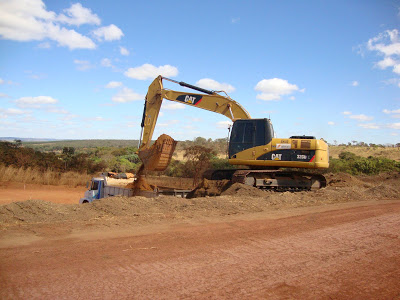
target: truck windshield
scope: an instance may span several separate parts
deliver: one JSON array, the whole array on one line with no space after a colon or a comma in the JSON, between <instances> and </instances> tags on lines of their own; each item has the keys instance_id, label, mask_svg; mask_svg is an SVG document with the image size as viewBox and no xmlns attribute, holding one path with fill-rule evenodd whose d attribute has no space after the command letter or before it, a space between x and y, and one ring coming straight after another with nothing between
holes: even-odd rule
<instances>
[{"instance_id":1,"label":"truck windshield","mask_svg":"<svg viewBox=\"0 0 400 300\"><path fill-rule=\"evenodd\" d=\"M99 182L97 181L92 181L91 190L98 190Z\"/></svg>"}]
</instances>

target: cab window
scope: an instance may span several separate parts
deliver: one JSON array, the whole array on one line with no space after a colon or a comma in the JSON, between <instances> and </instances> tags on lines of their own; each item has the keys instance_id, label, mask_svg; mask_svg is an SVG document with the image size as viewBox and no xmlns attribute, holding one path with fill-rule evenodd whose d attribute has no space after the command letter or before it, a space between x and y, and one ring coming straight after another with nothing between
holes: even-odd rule
<instances>
[{"instance_id":1,"label":"cab window","mask_svg":"<svg viewBox=\"0 0 400 300\"><path fill-rule=\"evenodd\" d=\"M99 186L99 182L97 181L92 181L91 190L98 190Z\"/></svg>"}]
</instances>

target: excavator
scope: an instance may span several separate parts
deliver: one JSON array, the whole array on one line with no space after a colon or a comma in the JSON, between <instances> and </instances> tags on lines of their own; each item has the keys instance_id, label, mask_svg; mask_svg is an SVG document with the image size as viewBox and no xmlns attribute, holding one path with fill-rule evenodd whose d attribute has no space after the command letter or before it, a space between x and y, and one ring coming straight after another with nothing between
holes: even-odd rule
<instances>
[{"instance_id":1,"label":"excavator","mask_svg":"<svg viewBox=\"0 0 400 300\"><path fill-rule=\"evenodd\" d=\"M221 95L223 91L212 91L183 82L179 82L159 75L150 85L146 96L141 126L142 127L138 154L142 162L142 169L152 171L164 171L170 163L177 142L168 135L162 134L152 146L151 141L163 99L172 101L199 108L224 115L233 122L230 134L228 150L229 163L243 168L224 170L207 170L202 177L212 180L227 179L259 188L280 191L298 191L319 189L326 186L326 180L324 176L315 172L299 171L299 169L325 169L329 167L329 156L327 143L323 139L318 140L314 137L304 135L287 138L276 138L270 118L253 119L247 111L237 102L230 98L227 94ZM163 80L169 81L202 93L195 93L175 91L163 87Z\"/></svg>"}]
</instances>

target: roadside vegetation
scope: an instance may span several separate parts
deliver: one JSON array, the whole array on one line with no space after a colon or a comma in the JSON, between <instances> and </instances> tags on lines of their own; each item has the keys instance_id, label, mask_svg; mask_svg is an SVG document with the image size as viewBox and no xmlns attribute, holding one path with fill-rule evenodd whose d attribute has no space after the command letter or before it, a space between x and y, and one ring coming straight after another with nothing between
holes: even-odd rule
<instances>
[{"instance_id":1,"label":"roadside vegetation","mask_svg":"<svg viewBox=\"0 0 400 300\"><path fill-rule=\"evenodd\" d=\"M339 158L330 158L330 168L327 170L333 173L343 172L344 173L348 173L354 175L364 174L369 175L375 175L384 172L396 171L400 171L400 162L390 159L382 157L375 157L371 156L367 157L362 157L355 154L347 151L348 152L342 152L339 154Z\"/></svg>"}]
</instances>

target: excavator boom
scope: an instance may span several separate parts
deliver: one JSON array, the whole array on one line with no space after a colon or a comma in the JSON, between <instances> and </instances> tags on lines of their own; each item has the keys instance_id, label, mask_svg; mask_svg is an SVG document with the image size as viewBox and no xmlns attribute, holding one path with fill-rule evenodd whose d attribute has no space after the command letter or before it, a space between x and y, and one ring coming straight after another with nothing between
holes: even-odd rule
<instances>
[{"instance_id":1,"label":"excavator boom","mask_svg":"<svg viewBox=\"0 0 400 300\"><path fill-rule=\"evenodd\" d=\"M251 119L250 114L238 103L228 97L221 96L215 92L211 91L185 83L176 81L158 76L150 85L146 97L144 110L142 118L142 131L138 153L146 170L151 170L162 171L167 167L171 159L175 149L176 143L172 138L167 135L160 136L154 145L150 147L151 140L161 107L163 99L164 99L200 108L224 115L234 121L240 119ZM179 92L163 88L162 79L171 81L183 86L205 93L205 94Z\"/></svg>"},{"instance_id":2,"label":"excavator boom","mask_svg":"<svg viewBox=\"0 0 400 300\"><path fill-rule=\"evenodd\" d=\"M140 148L146 147L151 140L158 117L163 99L185 104L190 106L194 106L203 109L224 115L233 121L240 119L251 119L250 114L238 103L228 97L222 96L214 92L182 82L178 82L161 76L159 76L150 84L145 101L145 106L142 119L142 124L143 132L142 134ZM162 80L168 80L189 88L203 92L206 94L187 93L165 89L164 90Z\"/></svg>"}]
</instances>

